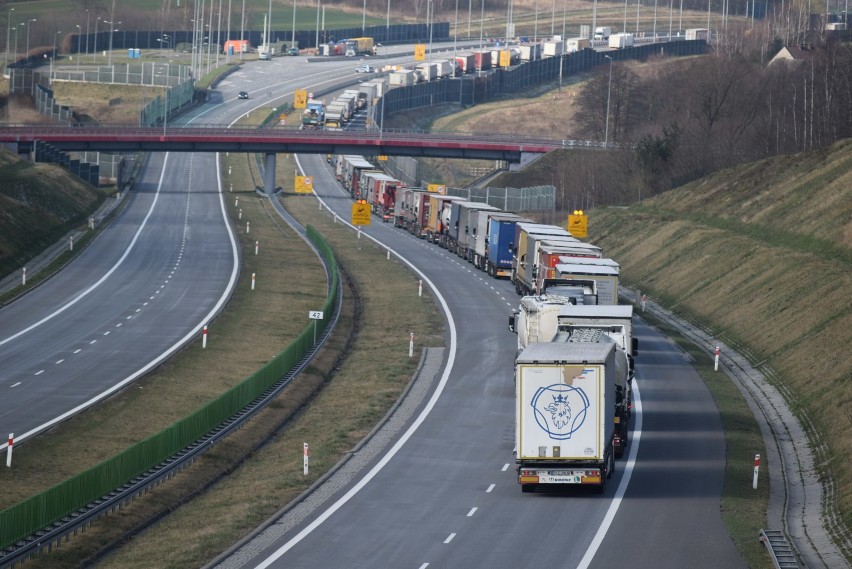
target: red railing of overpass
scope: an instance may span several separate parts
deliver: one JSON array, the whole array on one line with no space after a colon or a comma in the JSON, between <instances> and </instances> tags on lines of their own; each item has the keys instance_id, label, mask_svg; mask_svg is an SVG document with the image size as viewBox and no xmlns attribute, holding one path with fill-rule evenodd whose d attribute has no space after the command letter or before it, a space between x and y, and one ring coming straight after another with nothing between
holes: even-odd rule
<instances>
[{"instance_id":1,"label":"red railing of overpass","mask_svg":"<svg viewBox=\"0 0 852 569\"><path fill-rule=\"evenodd\" d=\"M428 149L444 152L456 150L473 150L512 153L545 153L555 149L575 147L601 148L603 143L497 134L389 130L361 131L302 130L269 128L257 129L228 128L220 125L165 128L115 125L111 126L3 125L0 129L0 142L19 143L48 142L67 149L85 149L94 146L120 148L137 145L152 149L173 149L184 144L187 151L201 149L209 150L230 145L256 150L266 147L273 149L291 146L303 149L313 147L320 149L330 147L375 148L377 154L391 149L420 149L416 154L428 155Z\"/></svg>"}]
</instances>

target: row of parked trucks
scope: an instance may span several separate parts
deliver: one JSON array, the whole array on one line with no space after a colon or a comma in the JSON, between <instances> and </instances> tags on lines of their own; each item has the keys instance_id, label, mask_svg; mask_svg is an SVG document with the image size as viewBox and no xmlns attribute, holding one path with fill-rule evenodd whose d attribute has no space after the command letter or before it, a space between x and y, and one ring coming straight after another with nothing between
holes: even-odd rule
<instances>
[{"instance_id":1,"label":"row of parked trucks","mask_svg":"<svg viewBox=\"0 0 852 569\"><path fill-rule=\"evenodd\" d=\"M320 128L339 129L346 125L354 116L356 112L367 107L373 99L381 94L381 81L375 80L363 83L356 89L348 89L333 99L327 106L323 100L311 98L306 102L306 107L302 114L302 128Z\"/></svg>"},{"instance_id":2,"label":"row of parked trucks","mask_svg":"<svg viewBox=\"0 0 852 569\"><path fill-rule=\"evenodd\" d=\"M576 239L560 226L536 223L522 215L456 196L410 187L383 172L362 156L341 155L330 157L338 180L354 199L366 200L375 214L414 235L455 253L495 278L509 278L521 297L518 309L510 316L509 329L517 333L517 354L514 371L516 395L515 448L518 481L524 493L551 487L587 485L602 493L615 468L615 460L624 454L629 437L635 357L638 353L638 342L633 336L633 306L618 304L619 264L603 255L602 248Z\"/></svg>"}]
</instances>

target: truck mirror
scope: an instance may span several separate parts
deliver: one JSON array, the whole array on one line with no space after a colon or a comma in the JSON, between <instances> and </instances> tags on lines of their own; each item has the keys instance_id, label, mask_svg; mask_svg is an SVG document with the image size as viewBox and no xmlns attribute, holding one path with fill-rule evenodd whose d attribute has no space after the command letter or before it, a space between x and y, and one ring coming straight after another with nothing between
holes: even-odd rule
<instances>
[{"instance_id":1,"label":"truck mirror","mask_svg":"<svg viewBox=\"0 0 852 569\"><path fill-rule=\"evenodd\" d=\"M635 357L638 356L639 340L640 339L633 337L635 338L631 338L631 355Z\"/></svg>"},{"instance_id":2,"label":"truck mirror","mask_svg":"<svg viewBox=\"0 0 852 569\"><path fill-rule=\"evenodd\" d=\"M509 331L517 333L515 328L516 322L516 318L518 314L519 313L515 312L510 315L509 320Z\"/></svg>"}]
</instances>

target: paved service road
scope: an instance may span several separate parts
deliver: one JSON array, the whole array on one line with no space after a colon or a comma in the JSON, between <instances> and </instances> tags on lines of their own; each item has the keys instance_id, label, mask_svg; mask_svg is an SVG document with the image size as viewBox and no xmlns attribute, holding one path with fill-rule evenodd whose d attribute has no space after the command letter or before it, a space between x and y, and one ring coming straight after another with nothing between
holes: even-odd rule
<instances>
[{"instance_id":1,"label":"paved service road","mask_svg":"<svg viewBox=\"0 0 852 569\"><path fill-rule=\"evenodd\" d=\"M642 422L641 442L632 441L630 457L619 460L603 497L581 488L557 493L522 494L516 480L513 458L514 401L512 368L517 338L507 330L508 314L519 300L508 282L493 280L458 257L387 224L377 223L363 229L418 266L432 281L452 312L458 349L446 359L451 368L439 397L419 426L391 458L377 461L367 480L332 498L333 514L320 511L288 532L273 526L220 565L224 567L488 567L505 568L528 567L745 567L721 522L719 507L725 450L719 417L709 392L672 343L642 324L635 331L641 342L637 383L642 409L635 414L634 428ZM315 190L346 220L349 204L321 157L300 157L306 172L314 176Z\"/></svg>"}]
</instances>

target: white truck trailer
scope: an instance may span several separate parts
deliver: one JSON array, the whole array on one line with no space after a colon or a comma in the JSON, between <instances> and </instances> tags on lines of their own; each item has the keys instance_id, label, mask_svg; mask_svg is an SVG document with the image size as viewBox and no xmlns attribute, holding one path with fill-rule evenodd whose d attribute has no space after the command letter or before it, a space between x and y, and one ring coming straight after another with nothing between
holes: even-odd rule
<instances>
[{"instance_id":1,"label":"white truck trailer","mask_svg":"<svg viewBox=\"0 0 852 569\"><path fill-rule=\"evenodd\" d=\"M590 485L603 494L606 481L613 473L617 446L621 447L617 426L622 420L627 372L626 358L611 341L596 342L564 342L532 343L518 355L515 365L516 411L515 456L519 484L524 492L531 492L537 489L570 485Z\"/></svg>"}]
</instances>

